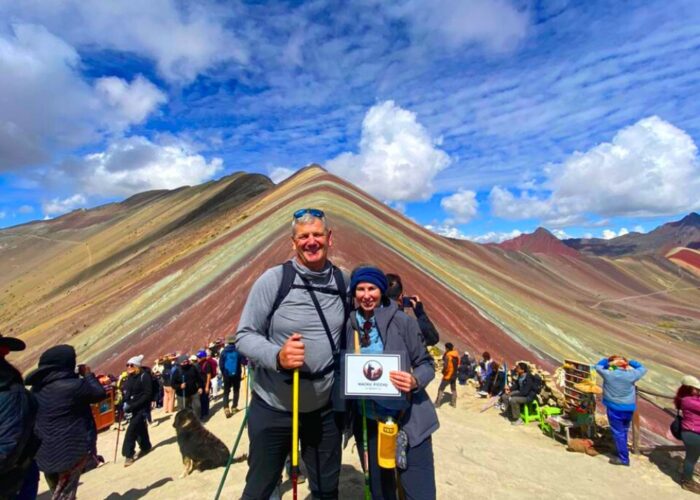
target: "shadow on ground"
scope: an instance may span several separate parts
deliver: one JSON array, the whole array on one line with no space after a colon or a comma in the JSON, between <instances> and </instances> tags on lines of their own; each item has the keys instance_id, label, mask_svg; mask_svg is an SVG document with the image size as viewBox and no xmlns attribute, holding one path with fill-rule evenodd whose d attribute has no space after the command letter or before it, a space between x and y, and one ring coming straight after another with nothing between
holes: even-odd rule
<instances>
[{"instance_id":1,"label":"shadow on ground","mask_svg":"<svg viewBox=\"0 0 700 500\"><path fill-rule=\"evenodd\" d=\"M128 490L122 494L116 493L112 493L105 497L105 500L133 500L141 498L151 491L156 489L173 480L168 477L159 480L144 488L132 488Z\"/></svg>"}]
</instances>

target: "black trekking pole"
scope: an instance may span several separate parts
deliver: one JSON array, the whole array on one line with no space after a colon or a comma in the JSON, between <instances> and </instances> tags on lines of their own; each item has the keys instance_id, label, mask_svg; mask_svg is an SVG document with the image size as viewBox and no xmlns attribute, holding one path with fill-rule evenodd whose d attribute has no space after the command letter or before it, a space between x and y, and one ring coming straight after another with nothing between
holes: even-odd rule
<instances>
[{"instance_id":1,"label":"black trekking pole","mask_svg":"<svg viewBox=\"0 0 700 500\"><path fill-rule=\"evenodd\" d=\"M247 424L249 413L249 407L250 406L246 405L245 414L236 438L234 445L232 449L224 472L219 485L215 498L215 500L219 500L226 478L239 444L244 430ZM248 370L248 376L249 380L252 380L252 371Z\"/></svg>"}]
</instances>

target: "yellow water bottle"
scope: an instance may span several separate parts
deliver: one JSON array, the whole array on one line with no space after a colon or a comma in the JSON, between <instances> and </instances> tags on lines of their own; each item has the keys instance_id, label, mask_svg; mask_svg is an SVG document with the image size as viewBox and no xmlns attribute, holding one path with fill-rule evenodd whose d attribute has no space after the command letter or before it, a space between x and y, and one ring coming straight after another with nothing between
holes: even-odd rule
<instances>
[{"instance_id":1,"label":"yellow water bottle","mask_svg":"<svg viewBox=\"0 0 700 500\"><path fill-rule=\"evenodd\" d=\"M378 452L378 465L382 468L393 469L396 465L396 443L398 432L398 424L389 416L385 422L378 421L378 444L377 448Z\"/></svg>"}]
</instances>

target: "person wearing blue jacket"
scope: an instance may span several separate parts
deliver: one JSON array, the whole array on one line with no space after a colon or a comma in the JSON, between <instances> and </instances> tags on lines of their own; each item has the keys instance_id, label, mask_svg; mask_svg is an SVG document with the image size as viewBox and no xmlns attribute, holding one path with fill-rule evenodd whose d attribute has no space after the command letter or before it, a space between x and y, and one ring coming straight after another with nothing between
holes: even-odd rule
<instances>
[{"instance_id":1,"label":"person wearing blue jacket","mask_svg":"<svg viewBox=\"0 0 700 500\"><path fill-rule=\"evenodd\" d=\"M603 402L607 409L608 419L618 455L610 461L612 464L629 466L630 461L627 441L629 428L636 408L636 390L635 383L645 375L647 370L642 364L634 360L629 361L623 357L614 355L600 360L594 367L603 380Z\"/></svg>"}]
</instances>

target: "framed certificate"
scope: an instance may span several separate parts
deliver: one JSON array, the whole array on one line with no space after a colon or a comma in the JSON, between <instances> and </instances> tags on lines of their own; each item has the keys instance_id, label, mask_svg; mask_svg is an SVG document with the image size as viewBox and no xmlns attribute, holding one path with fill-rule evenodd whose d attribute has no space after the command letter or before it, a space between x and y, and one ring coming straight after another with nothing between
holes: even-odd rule
<instances>
[{"instance_id":1,"label":"framed certificate","mask_svg":"<svg viewBox=\"0 0 700 500\"><path fill-rule=\"evenodd\" d=\"M344 396L350 398L383 398L402 397L402 393L390 382L389 373L395 370L401 370L401 356L397 354L359 354L345 353L344 358Z\"/></svg>"}]
</instances>

